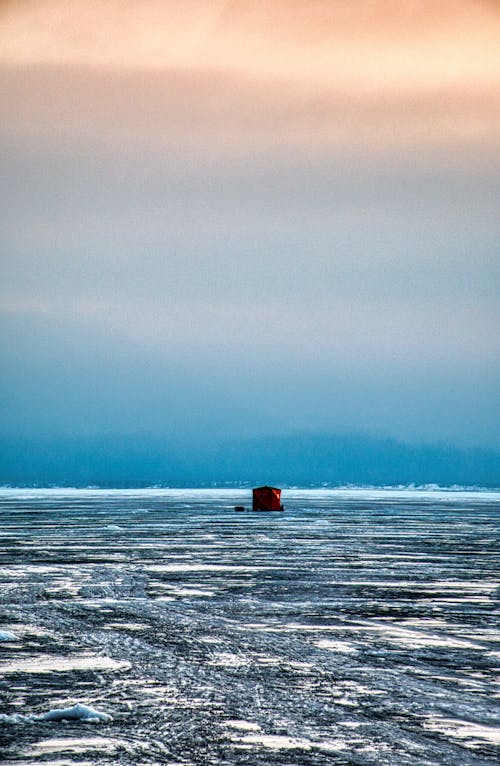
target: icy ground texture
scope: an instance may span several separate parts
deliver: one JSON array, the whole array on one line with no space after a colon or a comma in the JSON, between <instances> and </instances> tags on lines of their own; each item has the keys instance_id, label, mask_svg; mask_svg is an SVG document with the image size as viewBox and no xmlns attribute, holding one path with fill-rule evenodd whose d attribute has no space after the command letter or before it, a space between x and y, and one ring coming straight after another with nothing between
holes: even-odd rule
<instances>
[{"instance_id":1,"label":"icy ground texture","mask_svg":"<svg viewBox=\"0 0 500 766\"><path fill-rule=\"evenodd\" d=\"M286 512L279 514L234 513L233 506L248 504L251 493L239 491L0 491L0 667L3 761L7 764L141 764L293 765L492 766L500 756L499 689L496 679L500 658L497 606L500 494L490 493L394 491L285 491ZM103 714L98 720L50 720L47 711L71 708L79 703Z\"/></svg>"}]
</instances>

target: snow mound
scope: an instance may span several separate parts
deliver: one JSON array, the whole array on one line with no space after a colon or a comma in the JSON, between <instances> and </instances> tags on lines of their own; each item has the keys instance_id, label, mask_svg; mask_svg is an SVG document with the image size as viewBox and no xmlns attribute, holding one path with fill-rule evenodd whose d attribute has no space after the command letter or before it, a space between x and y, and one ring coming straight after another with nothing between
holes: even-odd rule
<instances>
[{"instance_id":1,"label":"snow mound","mask_svg":"<svg viewBox=\"0 0 500 766\"><path fill-rule=\"evenodd\" d=\"M40 719L40 717L35 715L25 714L10 714L12 715L4 714L0 714L0 724L8 724L29 723Z\"/></svg>"},{"instance_id":2,"label":"snow mound","mask_svg":"<svg viewBox=\"0 0 500 766\"><path fill-rule=\"evenodd\" d=\"M78 720L91 722L102 721L111 721L112 717L104 712L97 711L90 707L80 703L78 703L71 707L59 709L54 709L43 715L41 719L47 721Z\"/></svg>"},{"instance_id":3,"label":"snow mound","mask_svg":"<svg viewBox=\"0 0 500 766\"><path fill-rule=\"evenodd\" d=\"M96 710L85 704L77 703L71 707L51 710L44 714L39 715L29 714L0 714L0 724L8 724L29 723L43 721L81 721L94 723L103 721L107 722L113 720L111 716L105 713Z\"/></svg>"}]
</instances>

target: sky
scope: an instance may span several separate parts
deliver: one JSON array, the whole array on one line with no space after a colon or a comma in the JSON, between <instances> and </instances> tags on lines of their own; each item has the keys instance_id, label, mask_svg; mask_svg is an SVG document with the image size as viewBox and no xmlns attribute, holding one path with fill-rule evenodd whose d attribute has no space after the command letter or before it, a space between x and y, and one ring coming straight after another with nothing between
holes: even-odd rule
<instances>
[{"instance_id":1,"label":"sky","mask_svg":"<svg viewBox=\"0 0 500 766\"><path fill-rule=\"evenodd\" d=\"M141 0L0 0L1 279L0 296L2 358L0 431L8 436L151 433L207 441L271 433L320 432L368 432L417 441L500 447L500 3L496 0L252 0Z\"/></svg>"}]
</instances>

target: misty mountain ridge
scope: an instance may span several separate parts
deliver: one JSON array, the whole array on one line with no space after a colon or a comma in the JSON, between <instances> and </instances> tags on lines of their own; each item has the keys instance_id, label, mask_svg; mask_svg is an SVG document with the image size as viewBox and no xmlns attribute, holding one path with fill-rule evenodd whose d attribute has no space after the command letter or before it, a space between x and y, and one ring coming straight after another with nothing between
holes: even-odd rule
<instances>
[{"instance_id":1,"label":"misty mountain ridge","mask_svg":"<svg viewBox=\"0 0 500 766\"><path fill-rule=\"evenodd\" d=\"M121 435L28 438L0 437L0 483L4 485L40 486L49 485L139 487L154 485L176 487L270 484L285 486L343 486L348 485L381 486L420 485L500 487L500 451L490 448L404 443L393 438L360 434L303 434L265 436L209 444L186 443L155 435Z\"/></svg>"}]
</instances>

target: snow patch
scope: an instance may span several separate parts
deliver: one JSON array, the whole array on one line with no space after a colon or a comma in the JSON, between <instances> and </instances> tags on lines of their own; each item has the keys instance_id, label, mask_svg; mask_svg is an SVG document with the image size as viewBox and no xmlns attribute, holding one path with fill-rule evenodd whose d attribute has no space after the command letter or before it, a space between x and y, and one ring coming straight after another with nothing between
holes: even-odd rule
<instances>
[{"instance_id":1,"label":"snow patch","mask_svg":"<svg viewBox=\"0 0 500 766\"><path fill-rule=\"evenodd\" d=\"M65 737L44 740L37 743L29 752L36 757L51 754L68 753L72 755L76 755L92 751L111 751L115 750L119 747L126 747L127 743L123 740L111 740L100 737L74 738ZM58 763L63 763L69 766L75 762L72 759ZM81 762L77 760L78 766ZM48 763L44 760L43 763ZM52 764L55 762L48 762Z\"/></svg>"},{"instance_id":2,"label":"snow patch","mask_svg":"<svg viewBox=\"0 0 500 766\"><path fill-rule=\"evenodd\" d=\"M250 663L248 659L239 655L228 652L217 652L213 657L208 664L212 665L237 668L249 665Z\"/></svg>"},{"instance_id":3,"label":"snow patch","mask_svg":"<svg viewBox=\"0 0 500 766\"><path fill-rule=\"evenodd\" d=\"M325 639L315 642L315 644L318 648L323 649L344 653L356 653L358 650L353 645L346 642Z\"/></svg>"},{"instance_id":4,"label":"snow patch","mask_svg":"<svg viewBox=\"0 0 500 766\"><path fill-rule=\"evenodd\" d=\"M234 743L240 743L244 746L259 746L275 750L286 749L308 750L317 749L327 752L335 752L345 750L347 746L346 742L342 740L335 740L320 742L302 738L279 735L250 734L242 737L233 737Z\"/></svg>"},{"instance_id":5,"label":"snow patch","mask_svg":"<svg viewBox=\"0 0 500 766\"><path fill-rule=\"evenodd\" d=\"M246 731L260 731L261 727L256 723L251 722L242 720L228 720L224 722L225 726L239 730Z\"/></svg>"},{"instance_id":6,"label":"snow patch","mask_svg":"<svg viewBox=\"0 0 500 766\"><path fill-rule=\"evenodd\" d=\"M500 745L500 727L481 724L473 722L435 717L431 717L423 723L424 728L466 741L463 745L473 747L482 745L485 741L495 745Z\"/></svg>"},{"instance_id":7,"label":"snow patch","mask_svg":"<svg viewBox=\"0 0 500 766\"><path fill-rule=\"evenodd\" d=\"M24 658L10 663L0 664L0 672L5 673L16 673L20 672L38 674L57 672L86 671L112 671L126 669L130 668L130 663L126 661L118 661L106 656L85 655L65 657L57 657L49 655L41 655Z\"/></svg>"}]
</instances>

